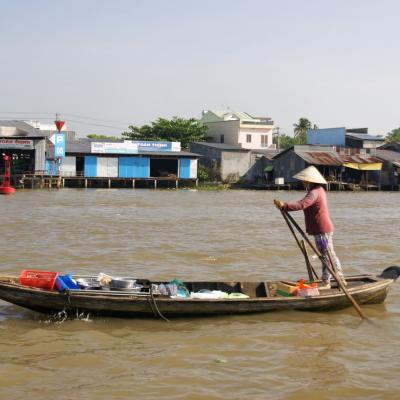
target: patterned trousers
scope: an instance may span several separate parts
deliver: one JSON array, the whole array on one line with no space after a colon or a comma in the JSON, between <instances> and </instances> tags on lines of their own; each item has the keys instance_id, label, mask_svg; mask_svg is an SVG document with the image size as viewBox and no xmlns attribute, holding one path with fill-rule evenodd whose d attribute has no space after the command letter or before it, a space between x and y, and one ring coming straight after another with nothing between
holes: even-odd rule
<instances>
[{"instance_id":1,"label":"patterned trousers","mask_svg":"<svg viewBox=\"0 0 400 400\"><path fill-rule=\"evenodd\" d=\"M324 259L322 262L322 274L321 278L323 281L330 282L331 276L326 265L328 263L330 264L327 250L329 250L332 260L334 269L340 278L344 278L344 276L339 258L337 256L334 250L333 241L333 232L328 232L330 233L325 233L314 235L315 243L317 247Z\"/></svg>"}]
</instances>

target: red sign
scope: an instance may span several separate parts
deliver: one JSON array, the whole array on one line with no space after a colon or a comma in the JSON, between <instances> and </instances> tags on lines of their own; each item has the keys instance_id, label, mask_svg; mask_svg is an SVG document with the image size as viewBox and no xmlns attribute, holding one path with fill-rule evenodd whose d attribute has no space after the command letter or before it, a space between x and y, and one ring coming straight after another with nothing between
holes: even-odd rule
<instances>
[{"instance_id":1,"label":"red sign","mask_svg":"<svg viewBox=\"0 0 400 400\"><path fill-rule=\"evenodd\" d=\"M55 123L57 130L60 132L63 127L65 123L64 121L56 120Z\"/></svg>"}]
</instances>

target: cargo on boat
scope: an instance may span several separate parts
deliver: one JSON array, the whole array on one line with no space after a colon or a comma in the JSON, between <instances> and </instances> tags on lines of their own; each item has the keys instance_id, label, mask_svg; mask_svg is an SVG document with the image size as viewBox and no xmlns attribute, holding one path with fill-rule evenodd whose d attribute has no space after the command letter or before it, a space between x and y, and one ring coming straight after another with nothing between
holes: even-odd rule
<instances>
[{"instance_id":1,"label":"cargo on boat","mask_svg":"<svg viewBox=\"0 0 400 400\"><path fill-rule=\"evenodd\" d=\"M26 273L21 281L21 277L13 276L0 276L0 299L28 309L47 314L62 312L71 315L86 313L92 316L104 316L134 318L139 317L204 316L242 314L289 310L310 311L327 311L350 307L351 303L342 290L334 283L330 289L303 291L301 296L294 290L284 288L297 286L295 282L273 281L247 282L182 282L175 280L175 283L161 282L151 282L147 279L127 278L117 278L113 284L110 279L82 276L67 276L66 284L57 284L55 275L49 275L50 280L44 287L36 282L32 283L26 282ZM400 267L388 267L379 276L367 275L346 276L348 291L359 304L375 304L384 302L391 284L400 276ZM75 288L71 288L70 281L74 282Z\"/></svg>"}]
</instances>

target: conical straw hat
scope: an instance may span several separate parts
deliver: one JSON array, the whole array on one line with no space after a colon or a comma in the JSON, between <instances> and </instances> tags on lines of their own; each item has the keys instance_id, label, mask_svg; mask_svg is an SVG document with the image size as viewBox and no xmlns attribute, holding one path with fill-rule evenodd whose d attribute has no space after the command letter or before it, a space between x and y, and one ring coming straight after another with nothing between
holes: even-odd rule
<instances>
[{"instance_id":1,"label":"conical straw hat","mask_svg":"<svg viewBox=\"0 0 400 400\"><path fill-rule=\"evenodd\" d=\"M327 184L327 182L315 166L309 166L303 170L293 176L293 178L309 182L323 184Z\"/></svg>"}]
</instances>

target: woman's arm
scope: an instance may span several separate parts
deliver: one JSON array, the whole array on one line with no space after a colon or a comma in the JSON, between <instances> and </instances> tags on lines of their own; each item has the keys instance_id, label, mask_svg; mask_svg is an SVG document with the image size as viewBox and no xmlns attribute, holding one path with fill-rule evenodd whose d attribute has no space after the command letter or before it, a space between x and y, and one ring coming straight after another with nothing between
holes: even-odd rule
<instances>
[{"instance_id":1,"label":"woman's arm","mask_svg":"<svg viewBox=\"0 0 400 400\"><path fill-rule=\"evenodd\" d=\"M304 198L298 201L294 201L285 203L284 204L282 208L286 211L294 211L303 210L309 207L316 202L318 196L317 195L314 190L312 190L308 192Z\"/></svg>"}]
</instances>

